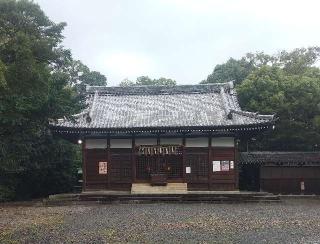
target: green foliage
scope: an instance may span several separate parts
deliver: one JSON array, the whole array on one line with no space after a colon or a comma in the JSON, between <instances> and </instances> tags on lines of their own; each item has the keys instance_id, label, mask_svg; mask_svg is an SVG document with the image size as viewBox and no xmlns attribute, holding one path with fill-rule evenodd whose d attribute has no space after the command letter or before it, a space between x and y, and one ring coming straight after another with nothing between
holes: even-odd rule
<instances>
[{"instance_id":1,"label":"green foliage","mask_svg":"<svg viewBox=\"0 0 320 244\"><path fill-rule=\"evenodd\" d=\"M283 66L284 71L285 71L289 74L297 74L295 75L303 74L319 59L320 53L320 47L310 47L308 48L299 48L295 49L291 52L284 51L280 52L278 59L279 59L279 63Z\"/></svg>"},{"instance_id":2,"label":"green foliage","mask_svg":"<svg viewBox=\"0 0 320 244\"><path fill-rule=\"evenodd\" d=\"M230 58L226 63L220 65L216 65L213 71L203 83L212 83L223 82L234 80L239 98L240 105L245 110L267 114L277 114L279 119L276 125L276 129L271 135L262 137L255 145L254 149L261 150L313 150L319 148L320 134L320 70L315 65L320 56L320 47L310 47L308 48L298 48L289 52L284 50L275 55L269 55L262 52L253 54L249 53L238 60Z\"/></svg>"},{"instance_id":3,"label":"green foliage","mask_svg":"<svg viewBox=\"0 0 320 244\"><path fill-rule=\"evenodd\" d=\"M2 61L0 59L0 89L3 90L6 88L7 84L5 77L5 70L6 68Z\"/></svg>"},{"instance_id":4,"label":"green foliage","mask_svg":"<svg viewBox=\"0 0 320 244\"><path fill-rule=\"evenodd\" d=\"M94 84L106 84L106 78L98 72L91 71L79 61L74 61L69 50L65 50L61 45L64 23L55 24L47 18L38 5L26 0L2 0L0 4L0 177L0 199L17 199L42 196L58 192L71 190L75 180L78 154L75 146L52 136L48 127L50 120L72 115L79 112L84 105L83 95L79 93L77 85Z\"/></svg>"},{"instance_id":5,"label":"green foliage","mask_svg":"<svg viewBox=\"0 0 320 244\"><path fill-rule=\"evenodd\" d=\"M119 85L119 86L123 87L134 86L135 84L136 83L132 81L126 78L127 79L122 80Z\"/></svg>"},{"instance_id":6,"label":"green foliage","mask_svg":"<svg viewBox=\"0 0 320 244\"><path fill-rule=\"evenodd\" d=\"M290 52L284 50L280 52L276 55L269 55L262 52L252 53L247 53L245 56L238 60L231 58L225 63L216 65L212 73L208 76L206 80L201 81L201 83L216 83L227 82L233 80L236 85L242 83L246 79L248 75L264 66L278 67L282 69L289 74L302 74L310 71L310 67L315 64L318 59L320 55L320 47L310 47L308 48L297 48Z\"/></svg>"},{"instance_id":7,"label":"green foliage","mask_svg":"<svg viewBox=\"0 0 320 244\"><path fill-rule=\"evenodd\" d=\"M83 73L85 74L81 75L80 79L82 82L82 84L93 86L105 86L107 85L106 81L107 81L106 77L99 72L95 71L90 71L92 72Z\"/></svg>"},{"instance_id":8,"label":"green foliage","mask_svg":"<svg viewBox=\"0 0 320 244\"><path fill-rule=\"evenodd\" d=\"M0 183L0 202L10 201L14 199L15 197L15 191L8 186L4 185L1 185Z\"/></svg>"},{"instance_id":9,"label":"green foliage","mask_svg":"<svg viewBox=\"0 0 320 244\"><path fill-rule=\"evenodd\" d=\"M268 114L278 112L274 110L279 105L284 103L284 97L283 90L280 88L282 84L279 82L284 78L282 70L276 67L264 66L251 74L250 74L246 80L237 88L239 100L241 107L248 109L251 111L257 111Z\"/></svg>"},{"instance_id":10,"label":"green foliage","mask_svg":"<svg viewBox=\"0 0 320 244\"><path fill-rule=\"evenodd\" d=\"M76 161L77 146L57 138L48 135L41 139L37 146L37 149L31 157L32 161L37 162L32 164L28 164L28 167L24 170L16 173L15 190L17 194L16 199L28 199L51 194L65 192L70 192L76 181L76 179L78 164Z\"/></svg>"},{"instance_id":11,"label":"green foliage","mask_svg":"<svg viewBox=\"0 0 320 244\"><path fill-rule=\"evenodd\" d=\"M107 78L99 72L95 71L90 71L90 69L80 61L78 60L74 60L70 57L68 53L64 57L64 62L63 60L64 66L62 67L68 69L63 73L67 73L69 76L70 83L75 86L83 86L87 85L94 86L106 86L107 84Z\"/></svg>"},{"instance_id":12,"label":"green foliage","mask_svg":"<svg viewBox=\"0 0 320 244\"><path fill-rule=\"evenodd\" d=\"M235 84L237 84L243 81L247 76L254 68L251 62L249 62L244 58L237 60L231 58L225 63L220 65L220 64L215 66L213 73L208 76L207 80L200 82L203 83L220 83L227 82L233 80L234 80Z\"/></svg>"},{"instance_id":13,"label":"green foliage","mask_svg":"<svg viewBox=\"0 0 320 244\"><path fill-rule=\"evenodd\" d=\"M319 121L320 115L320 84L319 69L314 67L305 67L303 74L301 68L298 73L296 69L291 74L285 65L282 67L269 66L265 65L258 69L249 75L237 89L240 103L243 109L251 111L259 111L260 113L271 114L276 113L279 118L277 124L277 128L269 139L263 141L263 149L278 150L314 150L320 139ZM294 60L286 60L290 63L294 63ZM299 67L305 66L300 63Z\"/></svg>"},{"instance_id":14,"label":"green foliage","mask_svg":"<svg viewBox=\"0 0 320 244\"><path fill-rule=\"evenodd\" d=\"M123 86L133 86L152 85L161 85L170 86L174 86L176 85L176 81L171 79L164 78L162 77L158 79L152 79L147 76L141 76L136 79L136 82L131 81L127 79L125 79L118 85Z\"/></svg>"}]
</instances>

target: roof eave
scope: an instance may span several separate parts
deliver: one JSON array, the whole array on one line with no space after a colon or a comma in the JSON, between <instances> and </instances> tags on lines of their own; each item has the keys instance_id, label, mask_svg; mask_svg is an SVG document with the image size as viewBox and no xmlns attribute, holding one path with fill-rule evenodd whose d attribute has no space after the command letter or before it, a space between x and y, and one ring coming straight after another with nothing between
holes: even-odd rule
<instances>
[{"instance_id":1,"label":"roof eave","mask_svg":"<svg viewBox=\"0 0 320 244\"><path fill-rule=\"evenodd\" d=\"M173 126L167 127L169 126L157 127L134 127L128 128L124 127L112 128L101 128L74 127L56 126L52 125L49 127L53 130L66 131L76 131L81 132L85 131L87 132L94 131L111 133L116 132L149 132L160 131L158 132L167 131L189 132L194 131L223 132L223 131L228 132L228 131L232 132L251 131L260 130L264 130L269 129L273 124L274 126L274 121L267 121L267 122L245 125L235 125L203 126Z\"/></svg>"}]
</instances>

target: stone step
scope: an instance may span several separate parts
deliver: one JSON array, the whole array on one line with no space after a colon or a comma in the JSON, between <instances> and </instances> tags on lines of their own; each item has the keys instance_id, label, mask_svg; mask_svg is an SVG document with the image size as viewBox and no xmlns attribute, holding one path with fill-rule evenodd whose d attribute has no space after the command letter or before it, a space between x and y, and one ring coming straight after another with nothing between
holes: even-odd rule
<instances>
[{"instance_id":1,"label":"stone step","mask_svg":"<svg viewBox=\"0 0 320 244\"><path fill-rule=\"evenodd\" d=\"M238 202L247 203L255 203L259 202L270 203L279 203L281 200L271 199L239 198L231 198L227 196L222 197L222 196L218 197L210 195L204 196L189 196L186 194L131 194L129 195L105 196L85 196L81 197L82 202L83 201L110 202L137 203L143 203L162 202L195 203L199 202L214 203L240 203Z\"/></svg>"},{"instance_id":2,"label":"stone step","mask_svg":"<svg viewBox=\"0 0 320 244\"><path fill-rule=\"evenodd\" d=\"M180 194L187 193L187 183L168 183L167 185L163 186L151 186L150 184L146 183L134 183L133 185L132 183L131 193L134 194L156 194L160 193L167 194Z\"/></svg>"},{"instance_id":3,"label":"stone step","mask_svg":"<svg viewBox=\"0 0 320 244\"><path fill-rule=\"evenodd\" d=\"M60 194L51 196L47 199L44 200L44 204L51 205L76 204L82 202L89 202L110 203L114 202L135 203L169 202L184 203L194 203L198 202L215 203L237 203L241 202L246 203L262 202L267 203L276 203L281 202L281 198L279 196L266 193L248 192L211 192L209 191L197 192L174 190L170 189L165 192L165 187L154 193L137 193L131 194L130 192L118 191L103 191L83 192L79 194ZM142 185L142 188L147 189L151 188L151 186ZM139 186L135 186L139 188Z\"/></svg>"}]
</instances>

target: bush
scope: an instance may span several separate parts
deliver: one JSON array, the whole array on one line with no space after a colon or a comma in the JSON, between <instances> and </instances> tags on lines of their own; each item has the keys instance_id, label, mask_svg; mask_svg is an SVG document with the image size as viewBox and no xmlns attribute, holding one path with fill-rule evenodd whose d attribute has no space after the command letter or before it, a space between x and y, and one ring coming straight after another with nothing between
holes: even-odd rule
<instances>
[{"instance_id":1,"label":"bush","mask_svg":"<svg viewBox=\"0 0 320 244\"><path fill-rule=\"evenodd\" d=\"M15 191L9 187L2 185L0 185L0 202L10 201L14 199L15 197Z\"/></svg>"}]
</instances>

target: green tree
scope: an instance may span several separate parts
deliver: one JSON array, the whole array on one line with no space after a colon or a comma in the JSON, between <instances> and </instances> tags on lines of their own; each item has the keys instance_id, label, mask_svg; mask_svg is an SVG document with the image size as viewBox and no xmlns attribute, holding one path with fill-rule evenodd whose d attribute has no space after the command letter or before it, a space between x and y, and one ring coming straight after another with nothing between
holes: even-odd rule
<instances>
[{"instance_id":1,"label":"green tree","mask_svg":"<svg viewBox=\"0 0 320 244\"><path fill-rule=\"evenodd\" d=\"M297 48L290 52L288 52L284 50L280 52L279 57L279 63L288 74L294 74L299 75L303 74L308 71L309 68L316 63L320 56L320 47L310 47L308 48Z\"/></svg>"},{"instance_id":2,"label":"green tree","mask_svg":"<svg viewBox=\"0 0 320 244\"><path fill-rule=\"evenodd\" d=\"M93 86L106 86L107 84L106 80L107 81L106 77L99 72L95 71L90 71L92 72L89 72L82 74L80 78L81 84Z\"/></svg>"},{"instance_id":3,"label":"green tree","mask_svg":"<svg viewBox=\"0 0 320 244\"><path fill-rule=\"evenodd\" d=\"M253 64L244 58L237 60L231 58L225 63L216 65L212 73L207 78L207 80L200 82L203 83L220 83L227 82L232 80L237 84L241 83L250 73L254 68Z\"/></svg>"},{"instance_id":4,"label":"green tree","mask_svg":"<svg viewBox=\"0 0 320 244\"><path fill-rule=\"evenodd\" d=\"M46 16L37 4L26 0L2 0L0 4L0 177L0 200L14 197L34 197L71 189L74 176L74 160L76 153L74 146L52 136L49 131L48 126L50 119L56 119L76 113L83 107L83 100L73 85L70 79L70 64L72 60L70 51L64 49L61 45L64 23L55 24Z\"/></svg>"},{"instance_id":5,"label":"green tree","mask_svg":"<svg viewBox=\"0 0 320 244\"><path fill-rule=\"evenodd\" d=\"M251 111L258 111L265 114L276 113L279 118L276 129L267 141L265 136L261 149L280 150L314 150L320 139L319 121L320 115L320 82L319 69L316 73L313 67L308 67L314 72L308 72L299 75L293 74L289 74L284 68L264 66L249 75L237 89L241 106L245 109Z\"/></svg>"},{"instance_id":6,"label":"green tree","mask_svg":"<svg viewBox=\"0 0 320 244\"><path fill-rule=\"evenodd\" d=\"M176 81L171 79L164 78L162 77L158 79L152 79L147 76L141 76L137 78L135 82L125 79L118 85L123 86L136 86L153 85L157 85L172 86L176 85Z\"/></svg>"},{"instance_id":7,"label":"green tree","mask_svg":"<svg viewBox=\"0 0 320 244\"><path fill-rule=\"evenodd\" d=\"M248 53L243 57L238 60L231 58L225 63L216 65L212 73L208 76L206 80L201 81L201 83L218 83L225 82L233 80L236 85L242 83L242 81L246 79L246 77L254 71L264 66L280 67L289 74L302 74L308 70L312 65L314 65L319 58L320 52L320 47L310 47L308 48L297 48L289 52L284 50L275 55L270 55L263 53L265 52Z\"/></svg>"},{"instance_id":8,"label":"green tree","mask_svg":"<svg viewBox=\"0 0 320 244\"><path fill-rule=\"evenodd\" d=\"M226 63L215 66L213 73L208 76L207 80L200 83L208 83L225 82L231 80L235 81L241 107L246 110L269 114L276 113L279 118L275 131L269 136L265 136L261 138L261 143L257 145L256 149L263 150L314 150L319 143L320 137L320 92L319 88L320 82L320 69L315 65L320 56L320 47L310 47L308 48L298 48L291 51L282 51L275 55L269 55L262 52L250 53L238 60L230 58Z\"/></svg>"},{"instance_id":9,"label":"green tree","mask_svg":"<svg viewBox=\"0 0 320 244\"><path fill-rule=\"evenodd\" d=\"M120 82L119 86L123 87L134 86L135 84L136 83L132 81L127 78L126 78Z\"/></svg>"},{"instance_id":10,"label":"green tree","mask_svg":"<svg viewBox=\"0 0 320 244\"><path fill-rule=\"evenodd\" d=\"M83 86L87 85L94 86L106 86L107 84L107 79L104 75L99 72L95 71L90 71L90 69L79 60L74 60L68 55L64 58L65 60L63 68L65 68L64 73L68 74L69 76L70 83L75 86Z\"/></svg>"},{"instance_id":11,"label":"green tree","mask_svg":"<svg viewBox=\"0 0 320 244\"><path fill-rule=\"evenodd\" d=\"M172 86L176 85L176 81L171 79L167 79L167 78L162 77L158 79L153 80L155 81L153 82L158 85L161 85Z\"/></svg>"}]
</instances>

